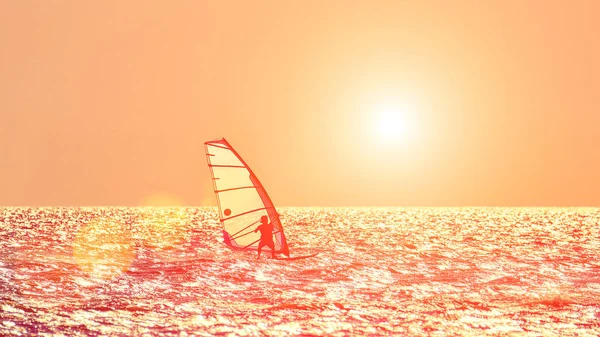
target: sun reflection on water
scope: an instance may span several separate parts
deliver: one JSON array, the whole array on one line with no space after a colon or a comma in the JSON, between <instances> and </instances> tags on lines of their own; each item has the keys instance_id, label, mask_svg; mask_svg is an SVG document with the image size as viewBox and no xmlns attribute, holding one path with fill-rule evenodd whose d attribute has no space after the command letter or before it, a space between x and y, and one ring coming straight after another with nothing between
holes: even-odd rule
<instances>
[{"instance_id":1,"label":"sun reflection on water","mask_svg":"<svg viewBox=\"0 0 600 337\"><path fill-rule=\"evenodd\" d=\"M189 234L187 225L184 220L184 208L149 208L140 218L137 222L135 237L141 240L144 246L155 249L162 250L168 250L181 245L188 239Z\"/></svg>"},{"instance_id":2,"label":"sun reflection on water","mask_svg":"<svg viewBox=\"0 0 600 337\"><path fill-rule=\"evenodd\" d=\"M124 224L112 219L95 219L85 225L78 231L73 244L73 256L78 266L84 271L94 278L109 279L119 275L127 271L133 260L135 255L135 246L129 231Z\"/></svg>"}]
</instances>

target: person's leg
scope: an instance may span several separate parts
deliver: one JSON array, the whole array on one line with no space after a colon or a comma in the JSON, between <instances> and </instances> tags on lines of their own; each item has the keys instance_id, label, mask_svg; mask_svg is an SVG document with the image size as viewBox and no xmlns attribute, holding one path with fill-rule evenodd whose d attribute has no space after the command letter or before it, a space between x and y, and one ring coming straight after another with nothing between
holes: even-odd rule
<instances>
[{"instance_id":1,"label":"person's leg","mask_svg":"<svg viewBox=\"0 0 600 337\"><path fill-rule=\"evenodd\" d=\"M275 258L275 253L274 244L272 241L269 246L271 250L272 254L272 258Z\"/></svg>"},{"instance_id":2,"label":"person's leg","mask_svg":"<svg viewBox=\"0 0 600 337\"><path fill-rule=\"evenodd\" d=\"M261 241L258 246L258 254L257 259L261 258L260 257L261 252L262 248L264 245L263 241L262 243Z\"/></svg>"}]
</instances>

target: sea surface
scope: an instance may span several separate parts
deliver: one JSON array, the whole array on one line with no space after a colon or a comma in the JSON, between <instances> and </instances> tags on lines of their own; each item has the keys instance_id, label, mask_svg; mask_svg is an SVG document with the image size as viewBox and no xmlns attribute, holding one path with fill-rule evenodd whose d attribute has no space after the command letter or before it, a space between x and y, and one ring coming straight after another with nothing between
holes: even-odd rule
<instances>
[{"instance_id":1,"label":"sea surface","mask_svg":"<svg viewBox=\"0 0 600 337\"><path fill-rule=\"evenodd\" d=\"M279 336L304 335L353 336L599 336L600 328L600 209L586 208L279 208L292 256L320 253L315 257L293 261L274 260L264 256L256 261L256 253L232 251L223 244L216 209L212 208L0 208L0 336L64 335L69 336Z\"/></svg>"}]
</instances>

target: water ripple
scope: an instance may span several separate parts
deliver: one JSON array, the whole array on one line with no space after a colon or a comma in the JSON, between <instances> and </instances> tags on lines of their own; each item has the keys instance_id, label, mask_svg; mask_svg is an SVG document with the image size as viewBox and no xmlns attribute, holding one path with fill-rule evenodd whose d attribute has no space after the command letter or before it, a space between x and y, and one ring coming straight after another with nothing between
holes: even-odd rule
<instances>
[{"instance_id":1,"label":"water ripple","mask_svg":"<svg viewBox=\"0 0 600 337\"><path fill-rule=\"evenodd\" d=\"M293 256L319 252L318 257L290 262L266 258L256 261L254 253L231 251L222 244L216 212L210 208L0 208L0 335L115 335L210 336L229 333L240 336L330 335L335 336L362 335L374 336L403 335L590 335L600 335L600 211L590 208L285 208L280 210Z\"/></svg>"}]
</instances>

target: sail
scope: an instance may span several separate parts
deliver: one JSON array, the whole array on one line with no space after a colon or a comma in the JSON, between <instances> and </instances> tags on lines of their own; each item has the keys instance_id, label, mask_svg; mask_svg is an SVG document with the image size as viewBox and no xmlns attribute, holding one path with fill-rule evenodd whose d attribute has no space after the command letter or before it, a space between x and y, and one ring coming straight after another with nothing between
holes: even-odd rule
<instances>
[{"instance_id":1,"label":"sail","mask_svg":"<svg viewBox=\"0 0 600 337\"><path fill-rule=\"evenodd\" d=\"M289 256L289 251L280 218L271 200L263 186L247 164L228 142L224 138L216 140L205 142L206 157L212 176L214 191L218 202L220 223L222 227L225 244L235 249L257 250L260 239L260 232L256 233L254 231L259 224L261 217L266 215L273 226L274 246L276 252ZM262 249L270 250L267 246Z\"/></svg>"}]
</instances>

